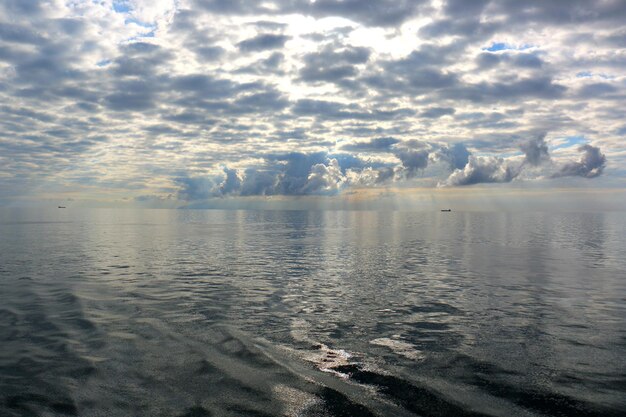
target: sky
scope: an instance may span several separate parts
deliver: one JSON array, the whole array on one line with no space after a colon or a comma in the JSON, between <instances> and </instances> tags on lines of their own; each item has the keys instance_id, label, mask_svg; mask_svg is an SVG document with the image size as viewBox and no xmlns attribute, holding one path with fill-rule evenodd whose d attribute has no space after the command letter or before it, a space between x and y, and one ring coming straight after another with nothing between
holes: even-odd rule
<instances>
[{"instance_id":1,"label":"sky","mask_svg":"<svg viewBox=\"0 0 626 417\"><path fill-rule=\"evenodd\" d=\"M267 204L279 207L422 207L481 203L520 205L626 207L626 0L432 0L41 0L1 0L0 5L0 205L15 206L33 204L204 208L208 207L241 208Z\"/></svg>"}]
</instances>

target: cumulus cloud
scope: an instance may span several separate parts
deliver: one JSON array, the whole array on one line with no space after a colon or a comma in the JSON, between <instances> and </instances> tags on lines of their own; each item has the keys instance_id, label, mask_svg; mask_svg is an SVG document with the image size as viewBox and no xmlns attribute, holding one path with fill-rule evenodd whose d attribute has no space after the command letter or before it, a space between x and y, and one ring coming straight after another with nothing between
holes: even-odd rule
<instances>
[{"instance_id":1,"label":"cumulus cloud","mask_svg":"<svg viewBox=\"0 0 626 417\"><path fill-rule=\"evenodd\" d=\"M458 169L453 172L442 185L447 186L464 186L482 183L504 183L512 181L516 176L515 172L505 159L498 157L493 157L475 156L471 155L467 164L463 169Z\"/></svg>"},{"instance_id":2,"label":"cumulus cloud","mask_svg":"<svg viewBox=\"0 0 626 417\"><path fill-rule=\"evenodd\" d=\"M330 159L328 165L322 164L317 164L312 166L306 182L301 192L304 194L336 194L340 189L346 179L342 172L336 159Z\"/></svg>"},{"instance_id":3,"label":"cumulus cloud","mask_svg":"<svg viewBox=\"0 0 626 417\"><path fill-rule=\"evenodd\" d=\"M594 178L600 176L603 172L606 165L606 158L599 148L591 145L586 144L578 148L578 151L582 153L579 161L567 162L560 167L559 171L552 175L552 178L571 176L577 176L587 178Z\"/></svg>"},{"instance_id":4,"label":"cumulus cloud","mask_svg":"<svg viewBox=\"0 0 626 417\"><path fill-rule=\"evenodd\" d=\"M176 184L180 186L178 193L178 198L181 200L188 201L203 200L211 197L215 197L217 194L216 184L211 179L203 177L179 177L174 180Z\"/></svg>"},{"instance_id":5,"label":"cumulus cloud","mask_svg":"<svg viewBox=\"0 0 626 417\"><path fill-rule=\"evenodd\" d=\"M521 143L520 148L525 156L524 162L529 164L533 166L537 166L543 162L549 160L550 158L548 151L548 147L545 141L546 134L544 133L537 137Z\"/></svg>"},{"instance_id":6,"label":"cumulus cloud","mask_svg":"<svg viewBox=\"0 0 626 417\"><path fill-rule=\"evenodd\" d=\"M399 143L393 146L393 153L401 162L403 168L404 168L406 176L409 178L416 176L419 171L425 169L428 165L430 150L428 144L415 140L411 140Z\"/></svg>"},{"instance_id":7,"label":"cumulus cloud","mask_svg":"<svg viewBox=\"0 0 626 417\"><path fill-rule=\"evenodd\" d=\"M225 168L224 170L225 178L221 184L219 190L222 195L226 195L238 192L241 190L242 184L242 180L237 170Z\"/></svg>"},{"instance_id":8,"label":"cumulus cloud","mask_svg":"<svg viewBox=\"0 0 626 417\"><path fill-rule=\"evenodd\" d=\"M435 154L434 158L437 160L441 160L446 161L450 165L451 169L463 169L466 165L468 163L469 157L471 154L464 144L460 143L455 143L452 147L444 146L440 147Z\"/></svg>"}]
</instances>

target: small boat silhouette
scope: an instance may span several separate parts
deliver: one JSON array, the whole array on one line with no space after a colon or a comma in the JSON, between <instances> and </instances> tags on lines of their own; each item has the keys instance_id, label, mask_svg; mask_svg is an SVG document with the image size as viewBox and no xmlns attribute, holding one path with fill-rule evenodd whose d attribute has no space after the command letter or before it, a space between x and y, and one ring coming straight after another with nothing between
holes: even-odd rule
<instances>
[{"instance_id":1,"label":"small boat silhouette","mask_svg":"<svg viewBox=\"0 0 626 417\"><path fill-rule=\"evenodd\" d=\"M451 212L451 209L442 209L439 211L444 212Z\"/></svg>"},{"instance_id":2,"label":"small boat silhouette","mask_svg":"<svg viewBox=\"0 0 626 417\"><path fill-rule=\"evenodd\" d=\"M58 206L59 209L64 209L67 207L63 206Z\"/></svg>"}]
</instances>

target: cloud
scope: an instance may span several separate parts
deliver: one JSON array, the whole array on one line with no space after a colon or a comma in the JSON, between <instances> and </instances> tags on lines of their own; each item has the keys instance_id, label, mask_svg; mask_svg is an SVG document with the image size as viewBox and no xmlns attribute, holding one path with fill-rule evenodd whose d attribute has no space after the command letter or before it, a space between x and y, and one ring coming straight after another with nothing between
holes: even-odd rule
<instances>
[{"instance_id":1,"label":"cloud","mask_svg":"<svg viewBox=\"0 0 626 417\"><path fill-rule=\"evenodd\" d=\"M544 61L534 53L493 53L485 52L487 53L482 53L477 56L476 61L478 65L481 69L490 69L502 64L512 66L512 67L532 69L539 69L543 67Z\"/></svg>"},{"instance_id":2,"label":"cloud","mask_svg":"<svg viewBox=\"0 0 626 417\"><path fill-rule=\"evenodd\" d=\"M237 44L240 50L246 52L255 52L267 50L272 49L276 49L284 47L285 43L291 38L285 35L271 34L260 34L256 36L242 41Z\"/></svg>"},{"instance_id":3,"label":"cloud","mask_svg":"<svg viewBox=\"0 0 626 417\"><path fill-rule=\"evenodd\" d=\"M240 195L244 196L267 195L273 195L276 187L277 178L274 172L260 171L253 169L247 169L241 187L241 191Z\"/></svg>"},{"instance_id":4,"label":"cloud","mask_svg":"<svg viewBox=\"0 0 626 417\"><path fill-rule=\"evenodd\" d=\"M300 8L303 12L322 17L327 16L340 16L360 22L367 25L378 26L396 26L411 18L424 2L419 0L318 0L314 2L309 2L305 0L299 3L307 8Z\"/></svg>"},{"instance_id":5,"label":"cloud","mask_svg":"<svg viewBox=\"0 0 626 417\"><path fill-rule=\"evenodd\" d=\"M586 144L578 148L578 151L582 153L579 161L566 163L560 167L559 171L552 175L552 178L575 176L587 178L594 178L600 176L603 172L606 165L606 158L599 148L591 145Z\"/></svg>"},{"instance_id":6,"label":"cloud","mask_svg":"<svg viewBox=\"0 0 626 417\"><path fill-rule=\"evenodd\" d=\"M525 155L524 162L529 164L533 166L537 166L543 162L549 160L550 158L548 151L548 147L545 141L545 135L547 134L543 133L535 138L529 140L520 144L520 148Z\"/></svg>"},{"instance_id":7,"label":"cloud","mask_svg":"<svg viewBox=\"0 0 626 417\"><path fill-rule=\"evenodd\" d=\"M179 177L174 180L177 185L181 187L178 192L178 199L185 201L192 201L208 199L208 198L217 196L216 184L211 179L203 177Z\"/></svg>"},{"instance_id":8,"label":"cloud","mask_svg":"<svg viewBox=\"0 0 626 417\"><path fill-rule=\"evenodd\" d=\"M428 109L427 109L420 113L420 116L426 118L439 118L448 115L452 115L456 112L454 108L444 107L433 107Z\"/></svg>"},{"instance_id":9,"label":"cloud","mask_svg":"<svg viewBox=\"0 0 626 417\"><path fill-rule=\"evenodd\" d=\"M624 44L625 2L606 0L589 9L587 1L397 0L255 0L63 1L7 0L0 2L0 179L0 200L19 198L30 201L57 192L84 193L95 199L130 199L134 196L155 196L154 201L179 199L187 201L253 195L326 195L357 187L377 187L393 183L466 185L481 182L525 181L552 186L602 175L606 178L584 184L588 187L621 184L626 176L623 143L624 121L618 105L626 96ZM588 145L572 156L580 142L562 142L560 138L583 137L603 149ZM550 131L550 154L545 137L532 134Z\"/></svg>"},{"instance_id":10,"label":"cloud","mask_svg":"<svg viewBox=\"0 0 626 417\"><path fill-rule=\"evenodd\" d=\"M303 60L305 64L300 71L300 79L307 82L330 82L337 83L346 78L355 77L358 73L357 65L366 63L369 59L371 52L368 48L360 47L350 47L338 48L335 46L327 46L321 51L305 55Z\"/></svg>"},{"instance_id":11,"label":"cloud","mask_svg":"<svg viewBox=\"0 0 626 417\"><path fill-rule=\"evenodd\" d=\"M318 0L314 2L307 0L293 0L277 3L278 9L270 6L266 2L259 0L193 0L196 6L217 14L235 15L284 14L299 14L321 18L333 16L337 16L352 20L370 26L380 26L385 27L398 25L411 18L425 2L420 0Z\"/></svg>"},{"instance_id":12,"label":"cloud","mask_svg":"<svg viewBox=\"0 0 626 417\"><path fill-rule=\"evenodd\" d=\"M430 150L428 144L414 140L403 142L394 145L393 153L401 162L406 174L407 178L412 178L421 170L425 169L428 165Z\"/></svg>"},{"instance_id":13,"label":"cloud","mask_svg":"<svg viewBox=\"0 0 626 417\"><path fill-rule=\"evenodd\" d=\"M338 193L342 185L346 180L339 166L337 159L330 159L328 164L316 164L312 166L306 182L302 189L302 194L334 194Z\"/></svg>"},{"instance_id":14,"label":"cloud","mask_svg":"<svg viewBox=\"0 0 626 417\"><path fill-rule=\"evenodd\" d=\"M341 149L349 151L364 152L386 152L390 151L391 147L401 141L392 137L381 137L372 139L366 142L359 142L346 144L341 147Z\"/></svg>"},{"instance_id":15,"label":"cloud","mask_svg":"<svg viewBox=\"0 0 626 417\"><path fill-rule=\"evenodd\" d=\"M447 186L463 186L472 185L480 183L504 183L512 181L517 175L507 162L503 158L488 156L489 157L471 155L467 164L463 169L458 169L453 172L442 185Z\"/></svg>"},{"instance_id":16,"label":"cloud","mask_svg":"<svg viewBox=\"0 0 626 417\"><path fill-rule=\"evenodd\" d=\"M232 194L240 191L242 187L242 180L237 170L233 169L224 168L225 179L220 185L219 189L221 194L224 195Z\"/></svg>"},{"instance_id":17,"label":"cloud","mask_svg":"<svg viewBox=\"0 0 626 417\"><path fill-rule=\"evenodd\" d=\"M450 147L444 145L437 150L434 156L435 160L442 160L448 162L452 170L457 169L463 169L467 164L469 160L470 152L463 143L458 143Z\"/></svg>"},{"instance_id":18,"label":"cloud","mask_svg":"<svg viewBox=\"0 0 626 417\"><path fill-rule=\"evenodd\" d=\"M371 110L355 105L347 105L337 102L324 100L306 99L297 100L291 111L296 115L301 116L314 116L322 120L337 119L349 119L369 121L380 120L392 120L398 118L402 118L414 114L413 110L405 108L398 108L391 110L383 110L377 109Z\"/></svg>"}]
</instances>

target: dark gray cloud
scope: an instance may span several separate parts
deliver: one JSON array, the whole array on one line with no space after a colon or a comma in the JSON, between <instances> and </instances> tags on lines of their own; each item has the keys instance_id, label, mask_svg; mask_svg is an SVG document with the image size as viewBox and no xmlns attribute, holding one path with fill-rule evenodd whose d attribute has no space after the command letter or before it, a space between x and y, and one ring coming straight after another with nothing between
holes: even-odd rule
<instances>
[{"instance_id":1,"label":"dark gray cloud","mask_svg":"<svg viewBox=\"0 0 626 417\"><path fill-rule=\"evenodd\" d=\"M286 108L289 103L285 96L279 92L270 90L268 91L259 92L240 96L234 103L233 112L249 113L263 113L268 111L277 112Z\"/></svg>"},{"instance_id":2,"label":"dark gray cloud","mask_svg":"<svg viewBox=\"0 0 626 417\"><path fill-rule=\"evenodd\" d=\"M402 94L423 94L455 86L459 83L458 76L453 72L441 69L445 61L451 58L450 53L455 47L438 47L426 45L419 50L413 52L404 58L379 62L379 67L372 70L360 78L361 82L368 87L385 93Z\"/></svg>"},{"instance_id":3,"label":"dark gray cloud","mask_svg":"<svg viewBox=\"0 0 626 417\"><path fill-rule=\"evenodd\" d=\"M405 21L415 15L421 5L426 2L419 0L318 0L314 2L310 2L303 0L299 6L303 12L318 16L341 16L367 25L378 26L397 26Z\"/></svg>"},{"instance_id":4,"label":"dark gray cloud","mask_svg":"<svg viewBox=\"0 0 626 417\"><path fill-rule=\"evenodd\" d=\"M471 154L464 144L460 143L456 143L451 147L443 146L436 151L436 159L442 160L448 162L452 170L453 169L463 169L467 165L469 158Z\"/></svg>"},{"instance_id":5,"label":"dark gray cloud","mask_svg":"<svg viewBox=\"0 0 626 417\"><path fill-rule=\"evenodd\" d=\"M544 62L540 57L533 53L517 53L513 54L509 53L498 53L484 52L477 56L476 61L479 67L483 70L493 68L499 65L504 64L518 68L540 69L544 66Z\"/></svg>"},{"instance_id":6,"label":"dark gray cloud","mask_svg":"<svg viewBox=\"0 0 626 417\"><path fill-rule=\"evenodd\" d=\"M363 47L338 47L334 46L326 46L323 50L305 55L303 60L305 64L300 71L300 79L307 82L330 82L337 83L346 78L354 77L359 73L356 65L365 63L370 59L371 50Z\"/></svg>"},{"instance_id":7,"label":"dark gray cloud","mask_svg":"<svg viewBox=\"0 0 626 417\"><path fill-rule=\"evenodd\" d=\"M505 16L508 24L521 25L528 25L528 21L537 24L572 25L579 25L583 23L598 23L614 21L623 22L626 17L626 6L622 0L607 0L595 4L591 12L587 0L555 0L547 2L540 0L530 0L523 2L512 0L497 1L492 0L488 7L490 14Z\"/></svg>"},{"instance_id":8,"label":"dark gray cloud","mask_svg":"<svg viewBox=\"0 0 626 417\"><path fill-rule=\"evenodd\" d=\"M420 116L426 118L439 118L448 115L452 115L456 112L454 108L444 107L433 107L425 110L420 113Z\"/></svg>"},{"instance_id":9,"label":"dark gray cloud","mask_svg":"<svg viewBox=\"0 0 626 417\"><path fill-rule=\"evenodd\" d=\"M201 60L205 62L210 61L217 61L224 56L226 52L224 48L217 46L201 46L194 49L194 51L201 59Z\"/></svg>"},{"instance_id":10,"label":"dark gray cloud","mask_svg":"<svg viewBox=\"0 0 626 417\"><path fill-rule=\"evenodd\" d=\"M536 137L520 144L520 148L525 155L524 163L527 163L535 167L545 161L548 161L550 158L547 145L545 139L546 134L543 133Z\"/></svg>"},{"instance_id":11,"label":"dark gray cloud","mask_svg":"<svg viewBox=\"0 0 626 417\"><path fill-rule=\"evenodd\" d=\"M211 12L222 14L250 15L267 14L285 14L296 13L318 17L339 16L370 26L395 26L402 23L416 14L420 7L427 2L420 0L318 0L314 2L307 0L291 0L278 2L279 9L277 10L266 6L265 2L258 0L195 0L195 5Z\"/></svg>"},{"instance_id":12,"label":"dark gray cloud","mask_svg":"<svg viewBox=\"0 0 626 417\"><path fill-rule=\"evenodd\" d=\"M169 63L174 56L171 52L159 46L143 42L137 42L127 45L121 46L120 51L120 56L113 60L111 67L112 74L117 77L135 76L145 79L151 78L163 67Z\"/></svg>"},{"instance_id":13,"label":"dark gray cloud","mask_svg":"<svg viewBox=\"0 0 626 417\"><path fill-rule=\"evenodd\" d=\"M606 82L597 82L584 85L578 92L578 94L581 98L585 99L603 97L619 91L617 87L613 84ZM618 98L622 98L621 96Z\"/></svg>"},{"instance_id":14,"label":"dark gray cloud","mask_svg":"<svg viewBox=\"0 0 626 417\"><path fill-rule=\"evenodd\" d=\"M224 170L225 178L220 186L219 190L222 195L227 195L235 193L240 192L242 187L242 181L237 170L225 168Z\"/></svg>"},{"instance_id":15,"label":"dark gray cloud","mask_svg":"<svg viewBox=\"0 0 626 417\"><path fill-rule=\"evenodd\" d=\"M352 105L346 106L341 103L323 100L302 99L297 101L291 110L295 115L302 116L314 116L324 120L343 119L366 120L391 120L406 117L414 114L413 110L402 108L391 110L366 110L356 105Z\"/></svg>"},{"instance_id":16,"label":"dark gray cloud","mask_svg":"<svg viewBox=\"0 0 626 417\"><path fill-rule=\"evenodd\" d=\"M117 111L144 111L155 107L157 103L157 95L155 90L156 86L150 82L135 80L130 81L119 81L117 91L105 97L105 105L112 110Z\"/></svg>"},{"instance_id":17,"label":"dark gray cloud","mask_svg":"<svg viewBox=\"0 0 626 417\"><path fill-rule=\"evenodd\" d=\"M276 34L260 34L252 38L247 39L238 43L237 45L241 51L248 52L255 52L262 51L270 49L278 49L284 47L285 43L291 38L289 36Z\"/></svg>"},{"instance_id":18,"label":"dark gray cloud","mask_svg":"<svg viewBox=\"0 0 626 417\"><path fill-rule=\"evenodd\" d=\"M216 99L220 98L231 97L241 91L242 86L227 79L218 79L208 75L202 74L192 74L183 76L171 77L170 87L183 93L189 93L196 96L200 96L204 99Z\"/></svg>"},{"instance_id":19,"label":"dark gray cloud","mask_svg":"<svg viewBox=\"0 0 626 417\"><path fill-rule=\"evenodd\" d=\"M591 145L586 144L578 148L578 149L582 154L579 161L567 163L560 167L559 171L551 176L553 178L575 176L587 178L594 178L600 176L603 172L606 165L606 158L599 148Z\"/></svg>"},{"instance_id":20,"label":"dark gray cloud","mask_svg":"<svg viewBox=\"0 0 626 417\"><path fill-rule=\"evenodd\" d=\"M38 0L4 0L0 5L4 9L8 16L39 16L43 11L41 7L42 3Z\"/></svg>"},{"instance_id":21,"label":"dark gray cloud","mask_svg":"<svg viewBox=\"0 0 626 417\"><path fill-rule=\"evenodd\" d=\"M277 178L276 173L271 171L255 170L257 169L250 169L246 170L243 181L240 195L244 196L273 195L276 187Z\"/></svg>"},{"instance_id":22,"label":"dark gray cloud","mask_svg":"<svg viewBox=\"0 0 626 417\"><path fill-rule=\"evenodd\" d=\"M389 152L392 146L400 142L399 140L392 137L381 137L372 139L366 142L358 142L354 143L346 144L341 147L342 149L347 151L366 152Z\"/></svg>"},{"instance_id":23,"label":"dark gray cloud","mask_svg":"<svg viewBox=\"0 0 626 417\"><path fill-rule=\"evenodd\" d=\"M5 42L14 43L21 43L34 45L38 45L47 42L46 38L42 36L30 27L11 23L0 23L0 39Z\"/></svg>"},{"instance_id":24,"label":"dark gray cloud","mask_svg":"<svg viewBox=\"0 0 626 417\"><path fill-rule=\"evenodd\" d=\"M402 165L406 170L407 177L411 177L415 176L420 169L424 169L428 166L429 150L417 150L405 148L402 148L395 151L394 154L402 163Z\"/></svg>"},{"instance_id":25,"label":"dark gray cloud","mask_svg":"<svg viewBox=\"0 0 626 417\"><path fill-rule=\"evenodd\" d=\"M273 52L269 57L261 59L252 64L245 67L240 68L236 70L237 73L241 73L261 75L284 75L284 71L282 70L282 66L284 62L285 57L283 53L277 52Z\"/></svg>"},{"instance_id":26,"label":"dark gray cloud","mask_svg":"<svg viewBox=\"0 0 626 417\"><path fill-rule=\"evenodd\" d=\"M449 99L466 100L477 103L484 102L513 101L517 99L525 98L557 99L562 97L567 89L566 87L553 81L549 76L542 75L537 77L523 78L504 82L500 81L492 82L482 82L475 84L460 84L448 89L443 90L440 94L443 98Z\"/></svg>"},{"instance_id":27,"label":"dark gray cloud","mask_svg":"<svg viewBox=\"0 0 626 417\"><path fill-rule=\"evenodd\" d=\"M204 200L216 196L216 184L211 179L203 177L180 177L175 179L175 183L180 186L180 190L178 192L178 199L186 201Z\"/></svg>"},{"instance_id":28,"label":"dark gray cloud","mask_svg":"<svg viewBox=\"0 0 626 417\"><path fill-rule=\"evenodd\" d=\"M410 141L401 142L393 146L393 154L400 160L406 174L407 178L411 178L417 175L418 171L425 169L428 165L430 150L429 145L423 142L415 140L408 140Z\"/></svg>"}]
</instances>

